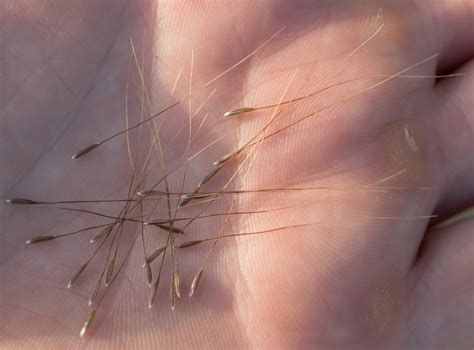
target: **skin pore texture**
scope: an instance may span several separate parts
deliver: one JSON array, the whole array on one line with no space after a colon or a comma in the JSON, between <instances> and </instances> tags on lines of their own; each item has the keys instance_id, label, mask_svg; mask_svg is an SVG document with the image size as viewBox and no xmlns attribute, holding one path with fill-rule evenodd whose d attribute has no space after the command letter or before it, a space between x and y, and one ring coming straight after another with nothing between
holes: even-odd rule
<instances>
[{"instance_id":1,"label":"skin pore texture","mask_svg":"<svg viewBox=\"0 0 474 350\"><path fill-rule=\"evenodd\" d=\"M474 4L467 0L335 1L89 1L2 1L0 5L0 273L0 347L19 349L92 348L108 349L153 348L473 349L474 345L474 225L471 218L437 230L429 227L474 204L474 107L473 102L474 78ZM290 226L279 232L221 239L215 247L194 297L188 298L189 288L213 241L176 251L181 277L181 295L174 311L169 308L168 292L173 265L168 254L153 308L148 308L149 287L144 274L142 245L139 238L116 280L108 289L84 338L78 334L91 309L87 302L106 261L107 251L101 252L69 290L66 284L97 247L89 243L94 231L27 246L23 242L36 236L65 233L111 221L97 216L43 206L15 206L4 202L14 197L46 201L128 199L127 192L150 189L163 175L178 169L167 178L170 192L192 192L212 167L213 161L245 145L274 118L266 136L320 109L316 114L254 145L227 164L201 191L221 191L233 174L237 174L226 190L296 188L307 190L222 196L210 205L208 212L222 215L193 221L177 243L225 234L260 231ZM108 142L80 159L70 160L75 152L141 121L177 101L181 103L153 121ZM226 118L223 113L237 108L273 105L352 79L306 100ZM118 261L122 262L142 225L127 222L123 226ZM118 216L125 203L83 203L76 206L54 204ZM144 228L148 254L166 244L167 231L148 226ZM150 218L168 218L167 199L145 202L143 213L161 212ZM202 203L178 210L177 217L193 217L208 204ZM438 55L397 77L393 75L434 55ZM258 214L226 215L227 213L267 210ZM258 51L233 69L227 70L259 47ZM431 76L454 73L462 75L444 79ZM158 275L159 258L153 264L153 279ZM126 217L141 217L139 206ZM393 190L370 191L381 179L380 187ZM370 88L390 76L390 81ZM156 134L163 149L161 159ZM155 189L165 191L164 181ZM202 153L184 162L205 147ZM174 209L179 197L172 198Z\"/></svg>"}]
</instances>

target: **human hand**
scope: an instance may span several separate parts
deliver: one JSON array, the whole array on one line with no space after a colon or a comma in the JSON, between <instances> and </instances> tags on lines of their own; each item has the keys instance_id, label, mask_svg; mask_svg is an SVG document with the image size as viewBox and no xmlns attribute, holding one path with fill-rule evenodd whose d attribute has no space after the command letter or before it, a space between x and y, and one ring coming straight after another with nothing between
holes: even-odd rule
<instances>
[{"instance_id":1,"label":"human hand","mask_svg":"<svg viewBox=\"0 0 474 350\"><path fill-rule=\"evenodd\" d=\"M211 257L195 296L178 300L175 312L168 308L169 265L166 269L152 310L147 308L148 289L141 266L143 254L139 241L101 306L85 340L77 334L88 312L87 300L104 263L92 264L71 291L62 286L94 250L83 234L25 247L24 240L39 235L65 232L99 223L95 216L34 207L19 207L2 204L2 342L10 347L64 348L86 345L104 348L130 347L219 348L415 349L469 348L473 347L473 261L472 220L439 230L428 229L431 214L439 215L437 222L473 203L473 142L474 118L472 114L473 66L473 8L468 1L334 2L227 2L197 4L189 2L52 2L46 7L23 1L0 10L5 47L0 54L3 67L0 165L4 170L0 182L2 198L21 197L45 200L126 198L131 172L125 134L76 161L67 159L82 147L124 129L124 102L128 84L130 124L181 98L184 103L163 116L160 132L167 169L181 165L186 154L190 86L193 112L216 90L194 121L190 155L228 132L225 138L188 163L185 190L191 192L216 158L239 148L269 121L276 108L225 118L221 114L233 108L273 104L343 81L365 77L278 109L283 111L268 134L321 109L323 110L244 152L208 185L208 190L219 190L250 154L250 158L229 188L244 189L329 187L325 189L236 196L235 212L288 207L262 214L232 216L224 232L248 232L315 223L305 227L290 227L279 232L222 239ZM201 245L178 252L184 295L210 246ZM190 239L218 235L226 215L195 222L186 232ZM129 133L132 155L139 151L138 164L142 166L152 138L146 127ZM458 72L466 75L446 79L393 77L379 86L370 87L436 53L440 55L403 74L429 76ZM253 51L285 25L285 29L248 60L204 88L204 84ZM148 185L163 175L157 150L152 147ZM128 38L132 37L151 102L147 104ZM121 206L89 204L80 207L118 215ZM172 191L180 192L183 169L170 179ZM217 202L214 212L228 213L232 198ZM361 187L384 179L378 191ZM147 229L149 249L160 245ZM138 228L131 224L125 227L129 241ZM192 215L197 209L181 209L179 215ZM172 139L184 125L183 138ZM181 68L182 72L175 92L173 87ZM380 27L380 32L357 50ZM207 112L208 118L196 133ZM158 264L153 265L155 279Z\"/></svg>"}]
</instances>

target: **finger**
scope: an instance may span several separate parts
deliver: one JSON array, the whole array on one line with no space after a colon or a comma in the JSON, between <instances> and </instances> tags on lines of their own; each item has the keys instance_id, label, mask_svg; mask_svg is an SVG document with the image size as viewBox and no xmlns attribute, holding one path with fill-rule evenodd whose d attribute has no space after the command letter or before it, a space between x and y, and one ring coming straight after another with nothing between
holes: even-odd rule
<instances>
[{"instance_id":1,"label":"finger","mask_svg":"<svg viewBox=\"0 0 474 350\"><path fill-rule=\"evenodd\" d=\"M425 2L426 8L426 13L430 13L432 24L431 28L433 36L437 41L438 52L441 52L438 70L440 72L449 72L461 65L474 56L474 30L472 24L474 21L474 2L462 0L431 0Z\"/></svg>"},{"instance_id":2,"label":"finger","mask_svg":"<svg viewBox=\"0 0 474 350\"><path fill-rule=\"evenodd\" d=\"M474 226L474 220L470 219L446 228L430 231L423 243L418 262L412 272L411 277L414 283L413 304L417 306L413 310L414 319L422 319L431 320L422 326L412 325L413 333L426 334L422 348L444 348L449 344L455 344L460 349L470 349L474 344L474 337L471 331L474 327L474 242L473 238Z\"/></svg>"},{"instance_id":3,"label":"finger","mask_svg":"<svg viewBox=\"0 0 474 350\"><path fill-rule=\"evenodd\" d=\"M442 82L435 91L437 103L431 115L434 127L433 140L439 140L436 151L442 182L442 191L438 212L444 217L452 214L474 204L474 179L472 175L474 171L474 158L472 154L474 143L474 102L472 96L474 89L474 60L472 60L457 71L466 75Z\"/></svg>"},{"instance_id":4,"label":"finger","mask_svg":"<svg viewBox=\"0 0 474 350\"><path fill-rule=\"evenodd\" d=\"M437 104L430 114L428 124L433 125L435 130L431 133L432 137L442 142L433 142L440 172L443 192L436 212L439 216L435 223L473 204L472 193L473 184L468 173L474 168L474 159L468 155L472 146L469 141L473 136L473 127L472 100L469 93L473 86L472 77L473 70L472 64L468 62L474 57L474 33L471 25L474 20L474 4L468 1L460 0L445 0L441 1L429 1L425 3L427 7L423 10L424 18L432 23L428 27L434 33L436 51L441 52L437 68L438 74L451 72L468 74L464 77L447 80L441 80L435 92Z\"/></svg>"}]
</instances>

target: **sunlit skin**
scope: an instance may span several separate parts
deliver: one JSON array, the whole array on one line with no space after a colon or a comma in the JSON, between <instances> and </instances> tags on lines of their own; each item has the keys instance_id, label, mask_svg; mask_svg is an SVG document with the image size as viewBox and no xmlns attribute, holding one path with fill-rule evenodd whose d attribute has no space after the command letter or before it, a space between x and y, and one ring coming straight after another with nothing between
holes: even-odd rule
<instances>
[{"instance_id":1,"label":"sunlit skin","mask_svg":"<svg viewBox=\"0 0 474 350\"><path fill-rule=\"evenodd\" d=\"M381 1L174 1L85 1L4 1L0 6L0 30L3 45L0 54L0 224L1 236L0 339L5 348L141 348L466 349L474 348L474 246L472 218L436 231L428 227L474 204L474 108L472 94L474 90L474 5L469 0ZM224 117L225 111L276 104L337 82L362 77L394 74L435 54L440 54L405 74L428 76L463 72L454 78L397 78L353 98L345 98L384 79L371 78L340 86L289 106L274 120L273 131L326 106L333 106L241 153L205 186L207 191L220 191L246 158L251 170L241 169L226 190L330 186L349 189L226 196L214 205L221 216L198 220L185 229L188 238L175 238L179 242L217 236L234 199L234 212L286 208L253 215L233 215L222 232L227 234L301 225L274 233L221 239L208 261L194 296L188 299L189 288L213 241L177 250L182 290L173 312L169 307L170 264L166 262L153 308L148 309L148 288L140 239L135 245L123 271L110 287L84 339L78 334L90 310L88 300L104 265L105 252L67 289L68 282L97 246L88 242L98 230L46 242L24 245L31 237L66 232L105 223L93 215L5 203L5 199L14 197L48 201L127 198L131 176L130 160L138 152L135 167L138 181L142 179L141 167L153 141L148 124L129 133L130 157L125 133L79 159L71 160L72 154L125 128L125 95L130 125L151 115L180 99L182 103L163 115L159 135L168 172L210 143L227 134L168 179L172 192L193 191L217 159L240 148L270 121L276 109ZM153 146L149 157L150 175L138 190L148 190L164 174L157 146ZM247 55L284 26L284 30L251 58L203 88L206 83ZM148 254L166 243L166 231L147 226ZM410 188L383 192L349 190L357 186L371 184L400 172L380 185ZM123 203L77 205L81 208L119 216ZM127 222L123 232L121 258L141 225ZM131 49L132 38L144 78L145 94ZM188 120L216 88L214 93L193 120L190 146ZM178 217L196 214L205 204L179 210ZM163 214L152 219L167 218L165 199L155 209ZM375 33L383 22L383 28L357 51L358 46ZM157 278L159 258L151 265ZM131 217L141 216L138 205Z\"/></svg>"}]
</instances>

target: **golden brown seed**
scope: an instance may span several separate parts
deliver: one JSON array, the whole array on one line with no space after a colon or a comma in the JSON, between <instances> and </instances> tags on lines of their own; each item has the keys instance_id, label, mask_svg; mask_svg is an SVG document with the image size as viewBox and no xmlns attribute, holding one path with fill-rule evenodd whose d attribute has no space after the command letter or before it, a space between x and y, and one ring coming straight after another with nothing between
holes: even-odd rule
<instances>
[{"instance_id":1,"label":"golden brown seed","mask_svg":"<svg viewBox=\"0 0 474 350\"><path fill-rule=\"evenodd\" d=\"M101 143L94 143L96 144L92 144L76 153L71 157L72 160L77 159L83 156L92 151L101 145Z\"/></svg>"},{"instance_id":2,"label":"golden brown seed","mask_svg":"<svg viewBox=\"0 0 474 350\"><path fill-rule=\"evenodd\" d=\"M156 225L161 224L159 225L167 224L171 222L174 222L174 220L166 219L159 219L155 220L150 220L143 223L146 225Z\"/></svg>"},{"instance_id":3,"label":"golden brown seed","mask_svg":"<svg viewBox=\"0 0 474 350\"><path fill-rule=\"evenodd\" d=\"M174 289L177 297L180 298L181 298L180 287L180 278L179 267L176 263L174 271L174 278L173 276L174 284Z\"/></svg>"},{"instance_id":4,"label":"golden brown seed","mask_svg":"<svg viewBox=\"0 0 474 350\"><path fill-rule=\"evenodd\" d=\"M144 262L143 266L144 268L146 263L150 264L158 257L164 252L167 247L168 246L165 246L158 249L151 255L147 258L145 264Z\"/></svg>"},{"instance_id":5,"label":"golden brown seed","mask_svg":"<svg viewBox=\"0 0 474 350\"><path fill-rule=\"evenodd\" d=\"M11 199L7 199L6 202L10 204L21 205L31 205L38 204L40 203L32 200L20 198L13 198Z\"/></svg>"},{"instance_id":6,"label":"golden brown seed","mask_svg":"<svg viewBox=\"0 0 474 350\"><path fill-rule=\"evenodd\" d=\"M160 280L160 276L158 276L156 281L153 284L149 294L148 306L150 309L153 305L154 301L158 288Z\"/></svg>"},{"instance_id":7,"label":"golden brown seed","mask_svg":"<svg viewBox=\"0 0 474 350\"><path fill-rule=\"evenodd\" d=\"M83 325L80 332L80 336L83 337L88 329L90 328L90 326L94 320L96 313L96 309L95 309L91 311L91 312L88 316Z\"/></svg>"},{"instance_id":8,"label":"golden brown seed","mask_svg":"<svg viewBox=\"0 0 474 350\"><path fill-rule=\"evenodd\" d=\"M152 286L152 272L150 264L149 264L146 259L144 265L145 263L146 274L147 282L150 287Z\"/></svg>"},{"instance_id":9,"label":"golden brown seed","mask_svg":"<svg viewBox=\"0 0 474 350\"><path fill-rule=\"evenodd\" d=\"M139 196L143 196L141 197L147 196L151 196L158 195L162 196L165 195L165 192L156 190L144 190L136 193Z\"/></svg>"},{"instance_id":10,"label":"golden brown seed","mask_svg":"<svg viewBox=\"0 0 474 350\"><path fill-rule=\"evenodd\" d=\"M189 293L189 297L192 297L194 294L198 286L202 276L203 272L203 268L202 267L198 273L197 273L192 282Z\"/></svg>"},{"instance_id":11,"label":"golden brown seed","mask_svg":"<svg viewBox=\"0 0 474 350\"><path fill-rule=\"evenodd\" d=\"M168 225L162 224L153 224L148 223L148 225L150 225L158 227L164 230L169 232L171 229L171 232L179 234L183 234L184 232L180 229L176 227L172 227Z\"/></svg>"},{"instance_id":12,"label":"golden brown seed","mask_svg":"<svg viewBox=\"0 0 474 350\"><path fill-rule=\"evenodd\" d=\"M105 284L107 288L109 286L112 279L113 273L116 258L117 257L113 256L109 263L107 267L105 283Z\"/></svg>"},{"instance_id":13,"label":"golden brown seed","mask_svg":"<svg viewBox=\"0 0 474 350\"><path fill-rule=\"evenodd\" d=\"M91 238L90 243L93 243L99 240L108 234L109 234L112 229L113 229L114 225L112 225L105 227L103 230L99 231L96 235Z\"/></svg>"},{"instance_id":14,"label":"golden brown seed","mask_svg":"<svg viewBox=\"0 0 474 350\"><path fill-rule=\"evenodd\" d=\"M215 197L218 195L215 193L202 193L194 192L196 193L185 194L181 196L181 199L203 199L211 197Z\"/></svg>"},{"instance_id":15,"label":"golden brown seed","mask_svg":"<svg viewBox=\"0 0 474 350\"><path fill-rule=\"evenodd\" d=\"M68 283L67 288L71 288L72 286L79 277L83 271L84 271L88 264L88 262L85 263L79 267L79 268Z\"/></svg>"},{"instance_id":16,"label":"golden brown seed","mask_svg":"<svg viewBox=\"0 0 474 350\"><path fill-rule=\"evenodd\" d=\"M198 244L203 242L203 240L191 240L193 241L189 241L179 244L176 245L177 248L187 248Z\"/></svg>"},{"instance_id":17,"label":"golden brown seed","mask_svg":"<svg viewBox=\"0 0 474 350\"><path fill-rule=\"evenodd\" d=\"M220 158L213 162L213 165L217 166L218 165L226 162L227 161L231 158L235 156L240 152L238 151L234 151Z\"/></svg>"},{"instance_id":18,"label":"golden brown seed","mask_svg":"<svg viewBox=\"0 0 474 350\"><path fill-rule=\"evenodd\" d=\"M175 287L174 278L174 274L172 274L171 277L170 281L169 296L170 306L171 310L173 310L175 309L176 301Z\"/></svg>"},{"instance_id":19,"label":"golden brown seed","mask_svg":"<svg viewBox=\"0 0 474 350\"><path fill-rule=\"evenodd\" d=\"M245 107L244 108L240 108L226 112L225 114L224 112L224 117L237 115L240 114L247 113L255 110L255 108L251 108Z\"/></svg>"},{"instance_id":20,"label":"golden brown seed","mask_svg":"<svg viewBox=\"0 0 474 350\"><path fill-rule=\"evenodd\" d=\"M179 203L178 207L182 207L189 203L193 198L194 200L193 196L197 195L197 194L202 186L203 186L213 178L221 169L225 164L226 163L223 163L216 165L214 169L213 169L206 175L204 177L199 183L196 188L191 195L192 196L189 196Z\"/></svg>"},{"instance_id":21,"label":"golden brown seed","mask_svg":"<svg viewBox=\"0 0 474 350\"><path fill-rule=\"evenodd\" d=\"M30 239L25 242L25 244L29 244L38 243L51 240L57 238L56 236L41 236L37 237Z\"/></svg>"},{"instance_id":22,"label":"golden brown seed","mask_svg":"<svg viewBox=\"0 0 474 350\"><path fill-rule=\"evenodd\" d=\"M181 199L183 199L178 203L178 207L180 208L183 207L189 203L193 198L192 196L198 193L199 189L198 187L190 196L186 197L183 196Z\"/></svg>"},{"instance_id":23,"label":"golden brown seed","mask_svg":"<svg viewBox=\"0 0 474 350\"><path fill-rule=\"evenodd\" d=\"M100 277L98 280L91 296L88 302L90 307L93 304L97 296L101 286L103 275L102 273Z\"/></svg>"}]
</instances>

